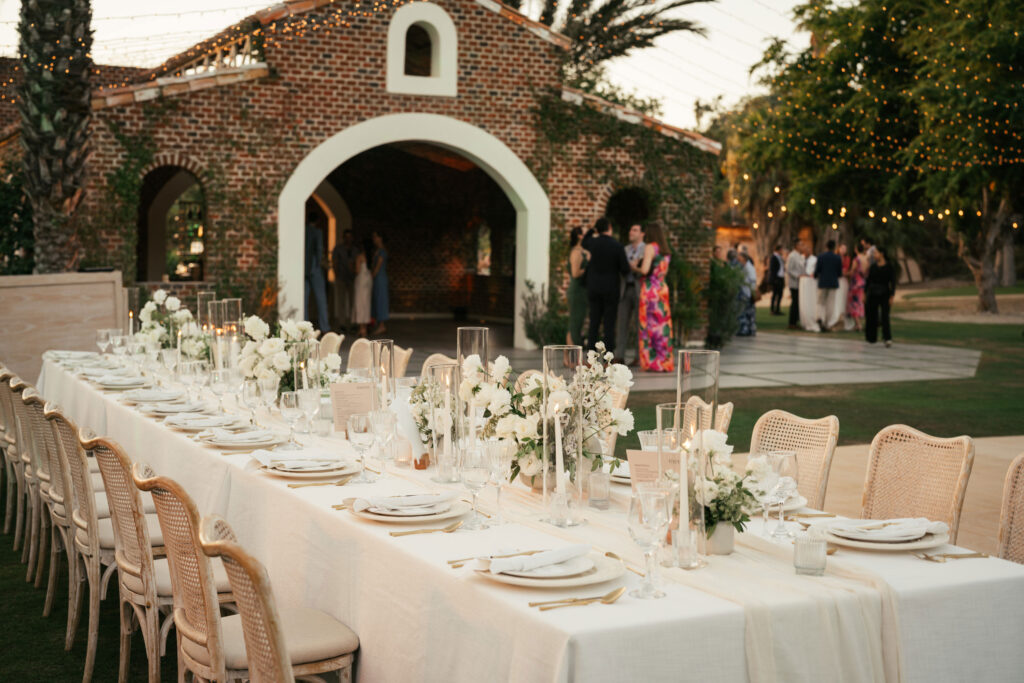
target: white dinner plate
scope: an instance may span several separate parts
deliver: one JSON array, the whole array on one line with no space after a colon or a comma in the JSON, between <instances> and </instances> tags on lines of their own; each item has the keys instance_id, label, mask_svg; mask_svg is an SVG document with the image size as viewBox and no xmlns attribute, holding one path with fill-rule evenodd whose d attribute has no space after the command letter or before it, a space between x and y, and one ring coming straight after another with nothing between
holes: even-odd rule
<instances>
[{"instance_id":1,"label":"white dinner plate","mask_svg":"<svg viewBox=\"0 0 1024 683\"><path fill-rule=\"evenodd\" d=\"M96 382L97 386L106 391L126 391L132 389L136 389L148 386L149 382L144 378L124 378L123 382L119 382L111 384L100 382Z\"/></svg>"},{"instance_id":2,"label":"white dinner plate","mask_svg":"<svg viewBox=\"0 0 1024 683\"><path fill-rule=\"evenodd\" d=\"M834 544L855 549L889 551L905 551L930 549L948 543L949 539L948 533L939 534L927 533L922 538L906 542L876 542L847 539L836 535L826 530L826 539Z\"/></svg>"},{"instance_id":3,"label":"white dinner plate","mask_svg":"<svg viewBox=\"0 0 1024 683\"><path fill-rule=\"evenodd\" d=\"M201 438L201 442L222 449L229 450L253 450L271 447L284 443L288 438L284 435L277 435L258 441L223 441L214 437Z\"/></svg>"},{"instance_id":4,"label":"white dinner plate","mask_svg":"<svg viewBox=\"0 0 1024 683\"><path fill-rule=\"evenodd\" d=\"M268 467L260 466L260 471L268 475L294 479L316 479L345 476L356 473L360 470L355 463L344 461L339 461L335 463L323 463L324 467L316 469L293 470L283 469L276 467Z\"/></svg>"},{"instance_id":5,"label":"white dinner plate","mask_svg":"<svg viewBox=\"0 0 1024 683\"><path fill-rule=\"evenodd\" d=\"M549 580L554 579L561 579L581 575L594 567L594 561L590 556L584 555L560 563L543 566L528 570L508 571L502 573L511 576Z\"/></svg>"},{"instance_id":6,"label":"white dinner plate","mask_svg":"<svg viewBox=\"0 0 1024 683\"><path fill-rule=\"evenodd\" d=\"M782 506L782 512L788 512L800 509L807 505L808 501L804 496L796 495L798 496L789 498ZM769 506L769 512L779 512L779 505Z\"/></svg>"},{"instance_id":7,"label":"white dinner plate","mask_svg":"<svg viewBox=\"0 0 1024 683\"><path fill-rule=\"evenodd\" d=\"M231 429L249 425L246 421L235 416L229 415L211 415L191 416L187 419L175 420L176 415L172 415L165 419L164 424L173 429L184 432L198 432L214 428Z\"/></svg>"},{"instance_id":8,"label":"white dinner plate","mask_svg":"<svg viewBox=\"0 0 1024 683\"><path fill-rule=\"evenodd\" d=\"M496 574L483 570L476 570L477 575L499 583L536 588L563 588L584 586L612 581L621 577L625 573L625 568L621 561L611 559L599 554L585 556L593 561L593 567L579 574L562 578L535 578L505 574Z\"/></svg>"},{"instance_id":9,"label":"white dinner plate","mask_svg":"<svg viewBox=\"0 0 1024 683\"><path fill-rule=\"evenodd\" d=\"M448 511L452 506L452 501L443 501L433 505L425 506L412 507L401 509L380 508L372 507L367 509L367 511L381 516L407 518L428 515L436 515Z\"/></svg>"},{"instance_id":10,"label":"white dinner plate","mask_svg":"<svg viewBox=\"0 0 1024 683\"><path fill-rule=\"evenodd\" d=\"M621 475L613 473L610 476L610 481L621 484L631 485L631 480L630 476L626 475Z\"/></svg>"},{"instance_id":11,"label":"white dinner plate","mask_svg":"<svg viewBox=\"0 0 1024 683\"><path fill-rule=\"evenodd\" d=\"M349 506L348 510L354 515L361 518L375 521L391 523L427 522L437 521L461 516L471 510L472 506L468 503L464 501L459 500L453 502L450 508L443 512L425 515L407 516L398 517L391 515L386 515L370 512L369 510L361 511L357 511Z\"/></svg>"},{"instance_id":12,"label":"white dinner plate","mask_svg":"<svg viewBox=\"0 0 1024 683\"><path fill-rule=\"evenodd\" d=\"M125 392L121 400L127 404L134 403L141 403L168 402L180 399L185 394L180 390L151 388L153 389L135 389Z\"/></svg>"},{"instance_id":13,"label":"white dinner plate","mask_svg":"<svg viewBox=\"0 0 1024 683\"><path fill-rule=\"evenodd\" d=\"M139 410L148 414L162 416L173 415L183 413L203 412L208 409L208 405L201 402L192 403L188 402L179 403L167 402L160 403L148 403L139 405Z\"/></svg>"}]
</instances>

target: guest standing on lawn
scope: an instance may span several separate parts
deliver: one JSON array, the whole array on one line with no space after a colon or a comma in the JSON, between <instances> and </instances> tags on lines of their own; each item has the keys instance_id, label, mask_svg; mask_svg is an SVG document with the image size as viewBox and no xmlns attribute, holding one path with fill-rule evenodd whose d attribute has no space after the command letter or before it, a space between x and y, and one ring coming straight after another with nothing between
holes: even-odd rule
<instances>
[{"instance_id":1,"label":"guest standing on lawn","mask_svg":"<svg viewBox=\"0 0 1024 683\"><path fill-rule=\"evenodd\" d=\"M890 311L896 287L896 275L892 266L888 263L886 250L879 246L874 246L875 262L870 266L866 281L866 291L867 295L865 332L867 342L873 344L877 341L877 330L880 323L882 330L882 336L886 347L890 347L892 343L890 320Z\"/></svg>"},{"instance_id":2,"label":"guest standing on lawn","mask_svg":"<svg viewBox=\"0 0 1024 683\"><path fill-rule=\"evenodd\" d=\"M769 258L767 270L768 280L772 292L770 304L770 311L772 315L782 315L781 308L781 303L786 282L785 262L783 256L783 248L781 243L775 246L775 249Z\"/></svg>"},{"instance_id":3,"label":"guest standing on lawn","mask_svg":"<svg viewBox=\"0 0 1024 683\"><path fill-rule=\"evenodd\" d=\"M791 295L791 303L789 311L789 329L799 329L800 325L799 306L799 287L801 277L805 274L806 266L804 253L805 249L801 241L796 240L786 262L786 283Z\"/></svg>"},{"instance_id":4,"label":"guest standing on lawn","mask_svg":"<svg viewBox=\"0 0 1024 683\"><path fill-rule=\"evenodd\" d=\"M625 247L626 256L632 271L626 275L622 288L617 316L617 327L616 338L618 347L614 350L616 362L626 363L626 355L629 347L631 326L638 320L640 300L640 284L636 279L635 266L639 265L645 255L645 228L639 224L633 224L629 232L629 241ZM631 365L635 365L639 361L638 357Z\"/></svg>"},{"instance_id":5,"label":"guest standing on lawn","mask_svg":"<svg viewBox=\"0 0 1024 683\"><path fill-rule=\"evenodd\" d=\"M640 281L638 327L640 365L642 370L657 372L674 372L672 324L669 294L666 278L670 262L670 256L663 228L660 222L654 221L648 226L642 262L632 267L634 273Z\"/></svg>"},{"instance_id":6,"label":"guest standing on lawn","mask_svg":"<svg viewBox=\"0 0 1024 683\"><path fill-rule=\"evenodd\" d=\"M386 323L389 318L389 284L387 270L388 251L386 251L384 238L380 233L375 231L372 236L375 249L372 270L373 281L372 288L372 316L377 323L377 327L373 331L372 335L380 335L386 331Z\"/></svg>"},{"instance_id":7,"label":"guest standing on lawn","mask_svg":"<svg viewBox=\"0 0 1024 683\"><path fill-rule=\"evenodd\" d=\"M612 225L608 218L602 217L595 222L593 230L585 234L582 245L591 255L587 273L587 287L590 321L587 341L589 349L594 349L598 341L604 341L606 348L611 349L616 348L616 327L621 278L631 272L623 246L612 235Z\"/></svg>"},{"instance_id":8,"label":"guest standing on lawn","mask_svg":"<svg viewBox=\"0 0 1024 683\"><path fill-rule=\"evenodd\" d=\"M814 272L818 285L817 308L817 319L822 332L828 332L837 321L832 319L832 313L836 306L836 298L839 286L839 279L842 273L842 258L835 252L836 246L836 240L828 240L825 251L818 256Z\"/></svg>"},{"instance_id":9,"label":"guest standing on lawn","mask_svg":"<svg viewBox=\"0 0 1024 683\"><path fill-rule=\"evenodd\" d=\"M587 312L586 272L589 262L589 254L582 246L583 230L582 226L577 226L570 232L570 249L568 262L570 278L567 294L569 317L569 324L566 343L583 346L583 327Z\"/></svg>"},{"instance_id":10,"label":"guest standing on lawn","mask_svg":"<svg viewBox=\"0 0 1024 683\"><path fill-rule=\"evenodd\" d=\"M739 253L740 268L743 274L744 283L741 287L739 295L740 301L739 325L735 336L756 336L756 310L754 296L757 285L757 277L752 258L748 252L743 251Z\"/></svg>"},{"instance_id":11,"label":"guest standing on lawn","mask_svg":"<svg viewBox=\"0 0 1024 683\"><path fill-rule=\"evenodd\" d=\"M857 331L862 330L862 322L865 315L865 305L864 301L866 264L867 260L864 251L864 247L858 243L855 248L855 255L850 261L848 269L844 273L849 279L849 290L846 308L847 317L852 321Z\"/></svg>"}]
</instances>

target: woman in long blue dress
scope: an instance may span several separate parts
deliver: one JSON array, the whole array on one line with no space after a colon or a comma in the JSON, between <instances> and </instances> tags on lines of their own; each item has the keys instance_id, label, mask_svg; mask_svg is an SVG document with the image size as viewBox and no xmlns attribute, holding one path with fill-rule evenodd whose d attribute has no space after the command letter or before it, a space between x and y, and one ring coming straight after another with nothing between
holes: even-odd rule
<instances>
[{"instance_id":1,"label":"woman in long blue dress","mask_svg":"<svg viewBox=\"0 0 1024 683\"><path fill-rule=\"evenodd\" d=\"M372 293L372 317L377 323L377 327L373 330L372 335L380 335L386 331L386 322L389 318L389 303L387 265L388 254L386 250L383 236L379 232L374 232L372 237L375 248L373 259L373 264L371 269L373 278Z\"/></svg>"}]
</instances>

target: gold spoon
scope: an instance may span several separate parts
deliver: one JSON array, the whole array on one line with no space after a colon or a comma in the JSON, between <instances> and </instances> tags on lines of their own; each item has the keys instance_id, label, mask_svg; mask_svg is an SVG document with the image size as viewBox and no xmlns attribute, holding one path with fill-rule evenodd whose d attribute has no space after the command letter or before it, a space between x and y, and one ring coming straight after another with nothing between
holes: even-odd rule
<instances>
[{"instance_id":1,"label":"gold spoon","mask_svg":"<svg viewBox=\"0 0 1024 683\"><path fill-rule=\"evenodd\" d=\"M598 596L579 598L565 598L554 600L528 602L529 607L536 607L546 605L573 603L584 601L590 601L599 600L612 597L617 593L624 589L624 587L615 589L604 595Z\"/></svg>"},{"instance_id":2,"label":"gold spoon","mask_svg":"<svg viewBox=\"0 0 1024 683\"><path fill-rule=\"evenodd\" d=\"M447 533L451 533L458 529L463 523L462 519L442 528L419 529L406 531L390 532L391 537L397 537L418 534L440 532Z\"/></svg>"},{"instance_id":3,"label":"gold spoon","mask_svg":"<svg viewBox=\"0 0 1024 683\"><path fill-rule=\"evenodd\" d=\"M597 602L610 605L617 601L626 591L626 587L623 586L602 597L594 599L561 604L550 605L539 607L540 611L545 611L563 607L587 605Z\"/></svg>"},{"instance_id":4,"label":"gold spoon","mask_svg":"<svg viewBox=\"0 0 1024 683\"><path fill-rule=\"evenodd\" d=\"M536 554L542 552L546 552L543 550L533 550L529 551L525 551L504 555L491 556L491 559L497 559L521 556L527 556ZM461 568L467 562L478 558L475 556L473 557L456 559L447 561L450 567L454 569Z\"/></svg>"},{"instance_id":5,"label":"gold spoon","mask_svg":"<svg viewBox=\"0 0 1024 683\"><path fill-rule=\"evenodd\" d=\"M637 569L628 565L621 557L612 551L605 552L605 556L618 561L623 564L625 568L641 577L645 576L644 572Z\"/></svg>"}]
</instances>

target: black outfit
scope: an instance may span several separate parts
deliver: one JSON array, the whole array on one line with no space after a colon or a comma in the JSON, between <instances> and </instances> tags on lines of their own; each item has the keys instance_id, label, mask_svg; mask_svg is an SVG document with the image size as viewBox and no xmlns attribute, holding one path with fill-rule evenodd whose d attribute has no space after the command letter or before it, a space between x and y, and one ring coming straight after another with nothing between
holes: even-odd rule
<instances>
[{"instance_id":1,"label":"black outfit","mask_svg":"<svg viewBox=\"0 0 1024 683\"><path fill-rule=\"evenodd\" d=\"M871 265L868 271L865 287L866 297L865 320L865 328L866 340L870 343L875 343L877 339L877 329L881 322L883 340L887 342L891 340L890 313L890 299L896 290L896 274L889 262L883 266L876 263Z\"/></svg>"},{"instance_id":2,"label":"black outfit","mask_svg":"<svg viewBox=\"0 0 1024 683\"><path fill-rule=\"evenodd\" d=\"M817 258L815 270L815 276L817 279L819 289L838 289L839 285L839 279L842 274L842 258L836 253L831 251L827 251L820 254Z\"/></svg>"},{"instance_id":3,"label":"black outfit","mask_svg":"<svg viewBox=\"0 0 1024 683\"><path fill-rule=\"evenodd\" d=\"M796 327L800 325L799 312L799 288L790 288L791 300L791 304L789 310L789 319L788 323L790 327Z\"/></svg>"},{"instance_id":4,"label":"black outfit","mask_svg":"<svg viewBox=\"0 0 1024 683\"><path fill-rule=\"evenodd\" d=\"M784 264L782 259L776 251L771 256L769 262L769 282L772 293L770 309L771 313L781 316L781 302L785 283ZM784 271L781 276L780 271Z\"/></svg>"},{"instance_id":5,"label":"black outfit","mask_svg":"<svg viewBox=\"0 0 1024 683\"><path fill-rule=\"evenodd\" d=\"M623 246L610 235L595 235L591 233L583 239L582 246L591 254L587 272L587 288L590 322L589 326L588 343L590 349L595 348L597 340L602 340L609 351L616 349L616 331L617 313L620 294L620 278L629 274L630 268ZM604 336L598 335L603 323Z\"/></svg>"}]
</instances>

